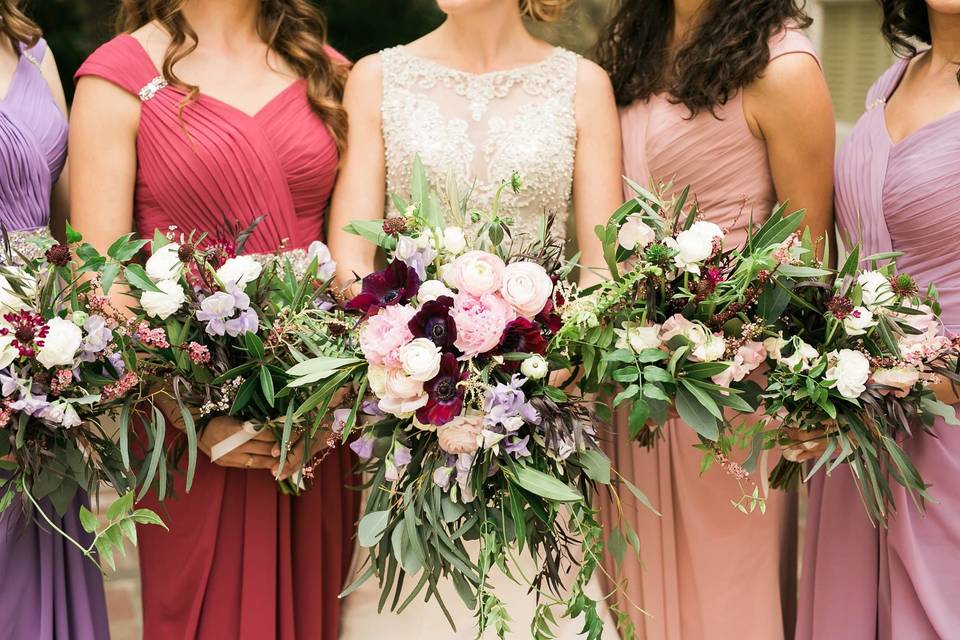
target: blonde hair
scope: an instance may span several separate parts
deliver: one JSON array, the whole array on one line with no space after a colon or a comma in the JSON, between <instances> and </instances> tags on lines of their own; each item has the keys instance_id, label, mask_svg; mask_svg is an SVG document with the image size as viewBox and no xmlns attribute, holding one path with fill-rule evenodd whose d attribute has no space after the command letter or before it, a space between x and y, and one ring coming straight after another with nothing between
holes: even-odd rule
<instances>
[{"instance_id":1,"label":"blonde hair","mask_svg":"<svg viewBox=\"0 0 960 640\"><path fill-rule=\"evenodd\" d=\"M573 0L519 0L522 14L534 20L541 22L554 22L562 19L564 16L568 7L573 3Z\"/></svg>"}]
</instances>

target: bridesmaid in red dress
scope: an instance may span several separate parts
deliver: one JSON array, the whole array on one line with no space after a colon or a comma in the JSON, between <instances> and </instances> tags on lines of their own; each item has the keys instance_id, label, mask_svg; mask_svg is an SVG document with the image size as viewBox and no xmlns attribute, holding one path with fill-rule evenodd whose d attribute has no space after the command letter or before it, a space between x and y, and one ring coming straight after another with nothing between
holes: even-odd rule
<instances>
[{"instance_id":1,"label":"bridesmaid in red dress","mask_svg":"<svg viewBox=\"0 0 960 640\"><path fill-rule=\"evenodd\" d=\"M303 248L323 236L324 215L335 177L347 120L339 104L347 64L324 44L324 17L306 0L125 0L121 14L124 33L97 50L79 70L71 133L74 225L101 251L115 238L134 229L145 238L158 229L217 231L225 214L244 226L263 213L267 216L247 244L249 252L272 252L285 241L287 248ZM317 469L311 490L299 498L280 496L271 472L281 464L273 442L254 440L215 462L199 461L193 489L186 495L180 473L175 497L162 505L170 531L146 527L139 533L145 639L167 640L195 638L335 640L339 624L339 595L351 560L356 494L343 489L350 480L351 464L346 449L329 454ZM241 428L235 419L218 416L203 431L200 447L204 452ZM284 468L287 474L301 462L291 459Z\"/></svg>"}]
</instances>

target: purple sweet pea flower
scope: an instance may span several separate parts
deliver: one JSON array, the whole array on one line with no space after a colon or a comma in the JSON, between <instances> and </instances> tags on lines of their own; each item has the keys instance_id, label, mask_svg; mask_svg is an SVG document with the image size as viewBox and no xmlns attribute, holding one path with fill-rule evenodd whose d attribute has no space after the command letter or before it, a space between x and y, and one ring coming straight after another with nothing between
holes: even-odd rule
<instances>
[{"instance_id":1,"label":"purple sweet pea flower","mask_svg":"<svg viewBox=\"0 0 960 640\"><path fill-rule=\"evenodd\" d=\"M386 414L379 408L379 402L375 400L365 400L362 405L361 410L364 415L378 417L385 417Z\"/></svg>"},{"instance_id":2,"label":"purple sweet pea flower","mask_svg":"<svg viewBox=\"0 0 960 640\"><path fill-rule=\"evenodd\" d=\"M123 361L122 354L118 352L111 354L107 357L108 361L113 367L116 370L118 377L122 377L126 371L124 362Z\"/></svg>"},{"instance_id":3,"label":"purple sweet pea flower","mask_svg":"<svg viewBox=\"0 0 960 640\"><path fill-rule=\"evenodd\" d=\"M373 457L374 446L376 441L374 437L370 435L364 435L350 443L350 449L362 460L367 461Z\"/></svg>"},{"instance_id":4,"label":"purple sweet pea flower","mask_svg":"<svg viewBox=\"0 0 960 640\"><path fill-rule=\"evenodd\" d=\"M25 395L21 395L20 399L14 402L9 405L10 409L22 412L34 417L41 417L50 405L46 399L46 395L35 395L28 393Z\"/></svg>"},{"instance_id":5,"label":"purple sweet pea flower","mask_svg":"<svg viewBox=\"0 0 960 640\"><path fill-rule=\"evenodd\" d=\"M484 405L486 425L503 427L507 432L516 432L524 423L539 424L540 416L534 407L528 401L522 389L527 380L515 374L509 384L498 384L487 389Z\"/></svg>"},{"instance_id":6,"label":"purple sweet pea flower","mask_svg":"<svg viewBox=\"0 0 960 640\"><path fill-rule=\"evenodd\" d=\"M342 434L352 412L352 409L343 408L337 409L333 412L333 420L332 429L335 434L338 435Z\"/></svg>"},{"instance_id":7,"label":"purple sweet pea flower","mask_svg":"<svg viewBox=\"0 0 960 640\"><path fill-rule=\"evenodd\" d=\"M12 373L0 373L0 393L5 397L9 396L19 389L20 380Z\"/></svg>"},{"instance_id":8,"label":"purple sweet pea flower","mask_svg":"<svg viewBox=\"0 0 960 640\"><path fill-rule=\"evenodd\" d=\"M407 258L403 261L416 272L421 282L427 280L427 268L436 258L438 254L436 250L431 247L418 250L414 252Z\"/></svg>"},{"instance_id":9,"label":"purple sweet pea flower","mask_svg":"<svg viewBox=\"0 0 960 640\"><path fill-rule=\"evenodd\" d=\"M522 438L514 436L508 439L504 445L504 449L508 454L513 455L518 458L532 455L527 447L530 439L529 435Z\"/></svg>"},{"instance_id":10,"label":"purple sweet pea flower","mask_svg":"<svg viewBox=\"0 0 960 640\"><path fill-rule=\"evenodd\" d=\"M97 314L89 316L83 327L87 334L84 338L81 347L80 360L86 362L92 362L96 360L97 355L104 350L112 337L112 331L106 326L106 322L103 316Z\"/></svg>"},{"instance_id":11,"label":"purple sweet pea flower","mask_svg":"<svg viewBox=\"0 0 960 640\"><path fill-rule=\"evenodd\" d=\"M411 460L411 450L403 445L397 444L393 450L392 456L387 459L386 465L385 480L393 482L398 481L404 470Z\"/></svg>"},{"instance_id":12,"label":"purple sweet pea flower","mask_svg":"<svg viewBox=\"0 0 960 640\"><path fill-rule=\"evenodd\" d=\"M217 292L201 301L196 317L199 321L207 323L206 332L213 336L217 335L221 336L226 333L226 320L235 314L236 308L235 296L225 292Z\"/></svg>"},{"instance_id":13,"label":"purple sweet pea flower","mask_svg":"<svg viewBox=\"0 0 960 640\"><path fill-rule=\"evenodd\" d=\"M226 322L225 327L226 333L232 337L235 337L247 333L256 333L259 329L259 320L257 314L253 309L247 308L241 312L239 316Z\"/></svg>"},{"instance_id":14,"label":"purple sweet pea flower","mask_svg":"<svg viewBox=\"0 0 960 640\"><path fill-rule=\"evenodd\" d=\"M449 487L454 468L450 466L446 466L435 469L432 476L433 482L438 486L446 491Z\"/></svg>"}]
</instances>

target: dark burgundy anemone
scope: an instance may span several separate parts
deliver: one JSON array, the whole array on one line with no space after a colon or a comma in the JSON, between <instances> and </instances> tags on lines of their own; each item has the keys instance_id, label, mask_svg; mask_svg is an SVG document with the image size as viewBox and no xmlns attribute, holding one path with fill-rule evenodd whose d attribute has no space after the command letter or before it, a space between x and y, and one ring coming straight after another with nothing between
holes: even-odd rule
<instances>
[{"instance_id":1,"label":"dark burgundy anemone","mask_svg":"<svg viewBox=\"0 0 960 640\"><path fill-rule=\"evenodd\" d=\"M348 311L359 311L369 315L374 314L382 307L409 302L416 294L419 289L420 280L416 272L401 261L395 261L384 269L373 273L363 279L361 293L349 301L345 307Z\"/></svg>"},{"instance_id":2,"label":"dark burgundy anemone","mask_svg":"<svg viewBox=\"0 0 960 640\"><path fill-rule=\"evenodd\" d=\"M557 307L563 305L565 301L560 291L555 289L554 297L549 298L544 308L534 319L552 333L556 333L562 328L563 324L562 318L556 311Z\"/></svg>"},{"instance_id":3,"label":"dark burgundy anemone","mask_svg":"<svg viewBox=\"0 0 960 640\"><path fill-rule=\"evenodd\" d=\"M426 405L417 411L417 419L424 424L439 426L449 423L461 413L463 407L464 389L458 384L467 377L467 373L461 373L459 363L455 355L451 353L445 353L442 358L440 372L435 378L425 384L429 399Z\"/></svg>"},{"instance_id":4,"label":"dark burgundy anemone","mask_svg":"<svg viewBox=\"0 0 960 640\"><path fill-rule=\"evenodd\" d=\"M452 348L457 336L456 325L449 313L454 303L453 298L446 296L442 296L435 300L424 303L416 315L410 320L408 327L416 338L428 338L437 346L444 350Z\"/></svg>"},{"instance_id":5,"label":"dark burgundy anemone","mask_svg":"<svg viewBox=\"0 0 960 640\"><path fill-rule=\"evenodd\" d=\"M525 353L542 355L546 353L548 345L540 325L536 323L521 317L510 322L505 329L497 352L501 354L516 353ZM511 372L519 371L520 361L508 361L504 363L504 370Z\"/></svg>"}]
</instances>

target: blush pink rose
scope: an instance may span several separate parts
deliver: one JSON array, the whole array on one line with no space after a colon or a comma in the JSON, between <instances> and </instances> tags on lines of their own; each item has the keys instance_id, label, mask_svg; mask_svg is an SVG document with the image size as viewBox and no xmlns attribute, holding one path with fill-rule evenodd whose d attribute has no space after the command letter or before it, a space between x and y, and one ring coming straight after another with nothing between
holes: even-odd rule
<instances>
[{"instance_id":1,"label":"blush pink rose","mask_svg":"<svg viewBox=\"0 0 960 640\"><path fill-rule=\"evenodd\" d=\"M676 336L688 336L694 324L680 314L676 314L666 320L661 327L660 338L661 343L665 343Z\"/></svg>"},{"instance_id":2,"label":"blush pink rose","mask_svg":"<svg viewBox=\"0 0 960 640\"><path fill-rule=\"evenodd\" d=\"M471 251L460 256L450 265L449 272L443 275L459 292L478 297L497 292L501 287L506 267L502 259L493 254L481 251Z\"/></svg>"},{"instance_id":3,"label":"blush pink rose","mask_svg":"<svg viewBox=\"0 0 960 640\"><path fill-rule=\"evenodd\" d=\"M519 315L527 319L532 319L542 311L551 297L554 287L553 281L542 266L532 262L523 261L512 263L507 266L504 272L500 292L504 299L512 305Z\"/></svg>"},{"instance_id":4,"label":"blush pink rose","mask_svg":"<svg viewBox=\"0 0 960 640\"><path fill-rule=\"evenodd\" d=\"M477 451L479 447L479 437L483 430L483 416L468 415L458 417L446 425L438 427L437 433L439 446L446 453L456 455L471 454Z\"/></svg>"},{"instance_id":5,"label":"blush pink rose","mask_svg":"<svg viewBox=\"0 0 960 640\"><path fill-rule=\"evenodd\" d=\"M762 342L748 342L738 349L730 366L723 372L712 377L712 381L719 386L729 387L732 382L740 382L761 365L767 359L767 351Z\"/></svg>"},{"instance_id":6,"label":"blush pink rose","mask_svg":"<svg viewBox=\"0 0 960 640\"><path fill-rule=\"evenodd\" d=\"M360 347L369 363L398 369L401 365L399 350L413 339L413 335L408 327L408 323L416 313L415 309L406 305L393 305L382 308L378 314L368 319L360 331Z\"/></svg>"},{"instance_id":7,"label":"blush pink rose","mask_svg":"<svg viewBox=\"0 0 960 640\"><path fill-rule=\"evenodd\" d=\"M423 383L414 379L407 375L400 369L388 369L382 384L383 393L378 404L380 410L393 415L402 416L410 414L425 406L429 399L429 395L425 392Z\"/></svg>"},{"instance_id":8,"label":"blush pink rose","mask_svg":"<svg viewBox=\"0 0 960 640\"><path fill-rule=\"evenodd\" d=\"M509 303L497 294L490 294L477 297L460 294L455 297L455 303L450 315L455 323L457 331L455 346L463 352L465 357L471 357L489 352L498 346L507 324L516 318L516 313Z\"/></svg>"},{"instance_id":9,"label":"blush pink rose","mask_svg":"<svg viewBox=\"0 0 960 640\"><path fill-rule=\"evenodd\" d=\"M879 369L874 372L872 377L875 384L883 385L887 387L891 387L894 389L885 389L880 392L883 394L892 394L896 397L902 398L907 396L914 387L920 381L920 374L917 369L910 367L896 367L894 368Z\"/></svg>"}]
</instances>

